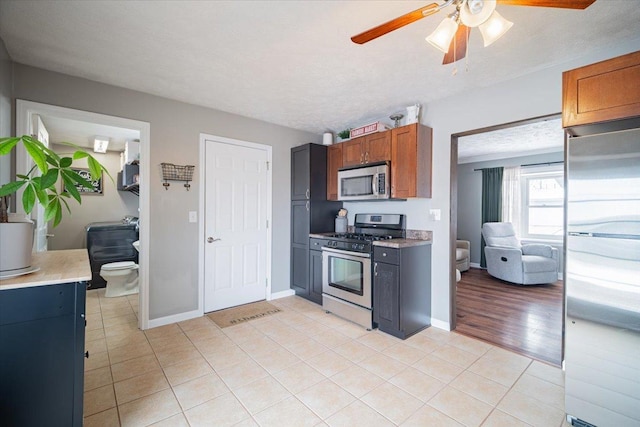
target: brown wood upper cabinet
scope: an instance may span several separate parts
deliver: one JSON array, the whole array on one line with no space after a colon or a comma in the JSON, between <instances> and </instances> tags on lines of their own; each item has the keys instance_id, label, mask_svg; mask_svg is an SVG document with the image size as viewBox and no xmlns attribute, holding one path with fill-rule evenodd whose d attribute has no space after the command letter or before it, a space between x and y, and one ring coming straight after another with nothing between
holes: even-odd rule
<instances>
[{"instance_id":1,"label":"brown wood upper cabinet","mask_svg":"<svg viewBox=\"0 0 640 427\"><path fill-rule=\"evenodd\" d=\"M432 190L432 128L418 124L412 124L390 130L391 136L391 197L396 199L415 198L430 198Z\"/></svg>"},{"instance_id":2,"label":"brown wood upper cabinet","mask_svg":"<svg viewBox=\"0 0 640 427\"><path fill-rule=\"evenodd\" d=\"M329 146L327 153L327 200L338 200L338 170L342 167L343 161L343 149L344 143Z\"/></svg>"},{"instance_id":3,"label":"brown wood upper cabinet","mask_svg":"<svg viewBox=\"0 0 640 427\"><path fill-rule=\"evenodd\" d=\"M342 166L348 166L361 165L377 162L385 161L390 159L391 145L391 136L389 131L384 132L379 132L361 137L342 143Z\"/></svg>"},{"instance_id":4,"label":"brown wood upper cabinet","mask_svg":"<svg viewBox=\"0 0 640 427\"><path fill-rule=\"evenodd\" d=\"M640 116L640 61L640 51L572 70L563 73L563 128L603 122Z\"/></svg>"}]
</instances>

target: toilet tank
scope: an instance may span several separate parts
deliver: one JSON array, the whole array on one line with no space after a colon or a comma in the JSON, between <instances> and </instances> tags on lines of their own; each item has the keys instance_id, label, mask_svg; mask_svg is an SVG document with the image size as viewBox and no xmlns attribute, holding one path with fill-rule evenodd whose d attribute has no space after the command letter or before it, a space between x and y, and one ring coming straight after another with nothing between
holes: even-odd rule
<instances>
[{"instance_id":1,"label":"toilet tank","mask_svg":"<svg viewBox=\"0 0 640 427\"><path fill-rule=\"evenodd\" d=\"M89 285L89 289L102 288L106 286L106 282L99 274L102 265L108 263L124 261L132 261L138 264L138 253L132 244L139 238L138 230L136 224L119 221L111 222L99 222L91 223L86 226L87 240L87 247L92 274L92 278Z\"/></svg>"}]
</instances>

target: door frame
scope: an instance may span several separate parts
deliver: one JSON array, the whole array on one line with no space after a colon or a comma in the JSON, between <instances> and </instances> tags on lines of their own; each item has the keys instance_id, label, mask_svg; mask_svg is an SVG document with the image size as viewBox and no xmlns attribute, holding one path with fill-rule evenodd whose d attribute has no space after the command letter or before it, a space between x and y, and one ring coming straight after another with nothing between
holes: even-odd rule
<instances>
[{"instance_id":1,"label":"door frame","mask_svg":"<svg viewBox=\"0 0 640 427\"><path fill-rule=\"evenodd\" d=\"M458 197L457 191L458 187L457 176L458 154L458 139L462 137L539 122L545 120L560 118L562 113L553 113L545 115L486 127L457 133L451 135L450 154L450 228L449 237L450 241L449 252L450 261L449 276L449 301L450 313L449 322L451 331L456 330L457 316L457 306L456 302L457 294L456 265L456 250L458 205L457 201ZM562 338L561 349L562 359L564 359L565 308L563 304L562 311ZM564 140L565 158L567 138L565 131ZM563 298L566 298L566 286L563 286ZM566 165L565 167L565 184L566 182ZM563 241L564 247L566 251L566 243ZM562 271L566 271L564 267Z\"/></svg>"},{"instance_id":2,"label":"door frame","mask_svg":"<svg viewBox=\"0 0 640 427\"><path fill-rule=\"evenodd\" d=\"M149 329L149 254L150 240L150 166L149 162L150 156L150 123L141 121L102 114L47 104L17 99L16 104L16 134L26 134L34 114L54 116L75 120L136 130L140 131L140 186L139 203L140 213L139 217L141 222L140 235L141 248L146 248L139 253L139 302L138 325L141 330ZM26 151L19 145L16 154L16 172L19 164L27 165Z\"/></svg>"},{"instance_id":3,"label":"door frame","mask_svg":"<svg viewBox=\"0 0 640 427\"><path fill-rule=\"evenodd\" d=\"M198 304L198 312L204 315L205 269L205 214L206 166L205 149L207 143L221 143L265 151L267 156L267 161L268 165L267 169L266 202L266 213L268 225L267 229L266 256L266 277L267 283L265 289L265 298L267 301L271 300L272 256L272 232L273 228L272 213L272 172L273 168L272 155L272 146L264 144L228 138L209 134L200 133L199 156L200 162L199 177L201 184L199 187L199 208L198 215L200 219L198 226L198 233L199 237L198 248L198 284L199 289Z\"/></svg>"}]
</instances>

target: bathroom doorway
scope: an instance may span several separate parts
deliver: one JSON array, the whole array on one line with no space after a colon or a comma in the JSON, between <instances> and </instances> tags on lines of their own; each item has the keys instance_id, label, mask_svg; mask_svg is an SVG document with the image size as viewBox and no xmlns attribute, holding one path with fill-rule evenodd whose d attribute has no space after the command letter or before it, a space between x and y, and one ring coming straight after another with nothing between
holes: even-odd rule
<instances>
[{"instance_id":1,"label":"bathroom doorway","mask_svg":"<svg viewBox=\"0 0 640 427\"><path fill-rule=\"evenodd\" d=\"M139 305L138 326L142 329L148 328L149 317L148 288L148 251L143 250L149 247L148 221L149 215L149 186L144 184L149 182L149 169L145 162L149 157L150 124L145 122L17 99L16 106L16 135L31 134L32 123L40 119L54 137L50 138L55 152L57 142L67 141L87 148L93 145L93 139L97 136L106 136L113 141L112 149L104 154L96 154L96 158L106 166L115 181L121 168L120 151L124 151L124 146L127 140L138 140L139 148L139 196L116 190L116 184L104 175L102 195L87 195L82 198L84 209L79 209L75 201L71 201L73 216L63 214L63 220L57 228L47 233L55 236L49 238L49 250L85 247L85 223L97 221L119 220L123 216L134 216L140 219L139 237L141 250L139 256ZM16 156L16 173L24 173L31 167L23 148L19 147ZM71 149L63 145L58 148L67 154ZM18 203L15 209L19 212L21 208ZM59 239L54 234L60 234Z\"/></svg>"}]
</instances>

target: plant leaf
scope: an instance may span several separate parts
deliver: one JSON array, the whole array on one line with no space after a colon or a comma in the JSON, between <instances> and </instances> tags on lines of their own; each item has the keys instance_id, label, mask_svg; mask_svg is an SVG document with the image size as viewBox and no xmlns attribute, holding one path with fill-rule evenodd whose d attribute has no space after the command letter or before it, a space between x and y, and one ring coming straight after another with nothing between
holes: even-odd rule
<instances>
[{"instance_id":1,"label":"plant leaf","mask_svg":"<svg viewBox=\"0 0 640 427\"><path fill-rule=\"evenodd\" d=\"M43 206L47 206L49 204L50 200L48 194L43 190L36 190L36 195L40 204Z\"/></svg>"},{"instance_id":2,"label":"plant leaf","mask_svg":"<svg viewBox=\"0 0 640 427\"><path fill-rule=\"evenodd\" d=\"M79 203L81 203L81 200L80 195L76 187L75 186L75 182L67 175L69 171L62 171L62 175L65 186L66 191Z\"/></svg>"},{"instance_id":3,"label":"plant leaf","mask_svg":"<svg viewBox=\"0 0 640 427\"><path fill-rule=\"evenodd\" d=\"M35 202L36 198L36 194L33 183L29 183L25 189L23 195L22 199L24 211L30 214L33 209Z\"/></svg>"},{"instance_id":4,"label":"plant leaf","mask_svg":"<svg viewBox=\"0 0 640 427\"><path fill-rule=\"evenodd\" d=\"M61 158L59 163L61 168L66 168L71 166L73 161L73 159L69 157L64 157L62 158Z\"/></svg>"},{"instance_id":5,"label":"plant leaf","mask_svg":"<svg viewBox=\"0 0 640 427\"><path fill-rule=\"evenodd\" d=\"M43 190L48 188L54 186L57 181L59 169L55 168L51 168L46 174L42 175L40 182L40 188Z\"/></svg>"},{"instance_id":6,"label":"plant leaf","mask_svg":"<svg viewBox=\"0 0 640 427\"><path fill-rule=\"evenodd\" d=\"M61 210L60 203L54 195L46 206L44 214L44 220L47 222L54 218L55 215L57 210Z\"/></svg>"},{"instance_id":7,"label":"plant leaf","mask_svg":"<svg viewBox=\"0 0 640 427\"><path fill-rule=\"evenodd\" d=\"M10 137L8 138L4 138L0 139L0 156L5 155L11 152L11 150L15 147L17 143L20 139L19 137Z\"/></svg>"},{"instance_id":8,"label":"plant leaf","mask_svg":"<svg viewBox=\"0 0 640 427\"><path fill-rule=\"evenodd\" d=\"M90 156L89 153L88 153L84 151L77 151L73 153L73 159L76 160L88 157Z\"/></svg>"},{"instance_id":9,"label":"plant leaf","mask_svg":"<svg viewBox=\"0 0 640 427\"><path fill-rule=\"evenodd\" d=\"M46 173L48 169L47 162L47 155L43 149L44 145L40 142L32 138L27 136L23 136L22 141L25 148L28 153L42 173Z\"/></svg>"},{"instance_id":10,"label":"plant leaf","mask_svg":"<svg viewBox=\"0 0 640 427\"><path fill-rule=\"evenodd\" d=\"M15 193L17 191L28 181L24 180L21 180L23 181L18 181L10 182L0 187L0 197Z\"/></svg>"}]
</instances>

